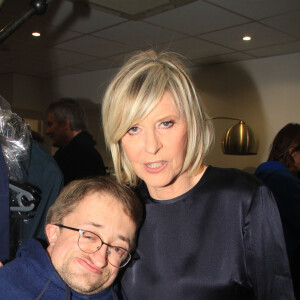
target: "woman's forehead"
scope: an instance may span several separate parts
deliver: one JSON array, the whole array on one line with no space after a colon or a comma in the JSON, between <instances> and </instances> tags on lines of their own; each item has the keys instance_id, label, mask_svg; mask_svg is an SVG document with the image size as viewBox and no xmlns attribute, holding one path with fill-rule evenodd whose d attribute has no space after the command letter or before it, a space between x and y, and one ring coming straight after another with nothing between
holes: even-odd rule
<instances>
[{"instance_id":1,"label":"woman's forehead","mask_svg":"<svg viewBox=\"0 0 300 300\"><path fill-rule=\"evenodd\" d=\"M177 102L169 91L165 91L162 97L157 101L153 101L152 104L154 105L148 105L146 108L142 109L136 114L134 119L132 119L130 126L131 126L140 122L147 118L150 115L156 114L157 116L168 115L168 114L177 115L180 117L185 117L185 113L184 113L183 109L180 108Z\"/></svg>"}]
</instances>

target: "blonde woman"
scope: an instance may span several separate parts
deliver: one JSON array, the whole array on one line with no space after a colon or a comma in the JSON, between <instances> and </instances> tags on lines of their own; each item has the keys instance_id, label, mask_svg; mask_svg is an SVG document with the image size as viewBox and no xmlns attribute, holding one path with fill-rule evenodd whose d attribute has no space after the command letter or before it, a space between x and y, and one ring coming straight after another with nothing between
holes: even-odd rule
<instances>
[{"instance_id":1,"label":"blonde woman","mask_svg":"<svg viewBox=\"0 0 300 300\"><path fill-rule=\"evenodd\" d=\"M120 182L136 188L145 206L146 216L139 236L135 258L125 271L122 278L122 285L129 300L196 300L233 300L252 299L269 300L282 299L289 300L294 299L287 257L279 214L271 193L251 176L240 171L232 169L223 169L205 165L203 161L209 150L213 137L212 129L204 111L191 79L181 61L176 55L149 50L135 55L122 67L109 86L104 98L102 116L106 142L111 152L117 178Z\"/></svg>"}]
</instances>

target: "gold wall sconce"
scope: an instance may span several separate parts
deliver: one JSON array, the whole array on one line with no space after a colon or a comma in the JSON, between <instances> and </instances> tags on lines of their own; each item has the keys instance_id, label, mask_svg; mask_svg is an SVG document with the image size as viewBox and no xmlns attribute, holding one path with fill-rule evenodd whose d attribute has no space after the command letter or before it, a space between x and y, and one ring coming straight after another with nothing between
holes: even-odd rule
<instances>
[{"instance_id":1,"label":"gold wall sconce","mask_svg":"<svg viewBox=\"0 0 300 300\"><path fill-rule=\"evenodd\" d=\"M233 155L253 155L257 154L257 144L252 130L243 120L235 118L225 117L213 117L212 120L221 119L235 120L239 122L231 127L224 133L222 140L222 150L224 154Z\"/></svg>"}]
</instances>

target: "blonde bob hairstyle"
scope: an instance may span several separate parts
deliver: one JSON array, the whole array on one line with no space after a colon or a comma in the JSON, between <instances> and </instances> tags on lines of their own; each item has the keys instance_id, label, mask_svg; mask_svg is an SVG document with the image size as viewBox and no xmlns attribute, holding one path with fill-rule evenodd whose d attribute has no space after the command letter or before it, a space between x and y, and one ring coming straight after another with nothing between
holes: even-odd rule
<instances>
[{"instance_id":1,"label":"blonde bob hairstyle","mask_svg":"<svg viewBox=\"0 0 300 300\"><path fill-rule=\"evenodd\" d=\"M180 113L184 115L187 123L187 145L185 161L180 174L188 170L190 175L197 174L202 164L204 158L207 154L213 139L213 132L212 127L200 102L192 81L187 72L186 68L177 54L173 53L163 52L159 54L152 50L140 52L131 57L124 65L116 75L108 87L103 100L102 109L102 117L103 127L106 144L111 152L115 170L116 176L119 182L128 184L132 186L136 186L139 180L128 159L122 146L121 139L128 130L148 115L160 101L165 91L169 92L178 108Z\"/></svg>"}]
</instances>

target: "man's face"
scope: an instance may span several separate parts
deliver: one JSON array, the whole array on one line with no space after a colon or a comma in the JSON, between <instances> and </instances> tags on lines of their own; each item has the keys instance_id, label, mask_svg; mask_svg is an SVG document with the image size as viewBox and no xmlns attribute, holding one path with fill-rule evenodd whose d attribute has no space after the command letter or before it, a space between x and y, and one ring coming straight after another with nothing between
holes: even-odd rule
<instances>
[{"instance_id":1,"label":"man's face","mask_svg":"<svg viewBox=\"0 0 300 300\"><path fill-rule=\"evenodd\" d=\"M52 224L47 224L46 231L49 242L48 252L54 267L64 281L75 291L85 294L93 294L99 292L112 285L118 273L119 269L113 266L108 262L107 251L107 246L103 244L99 251L92 254L87 254L79 249L78 244L79 232L74 231L56 226ZM100 236L103 242L129 250L133 243L136 229L136 225L124 212L122 203L118 202L110 195L106 193L92 193L85 196L78 205L75 210L64 218L62 223L63 225L93 232Z\"/></svg>"},{"instance_id":2,"label":"man's face","mask_svg":"<svg viewBox=\"0 0 300 300\"><path fill-rule=\"evenodd\" d=\"M53 112L49 112L47 115L47 122L46 135L49 135L50 139L51 138L53 146L58 147L63 147L66 142L66 131L65 124L60 124L54 120Z\"/></svg>"}]
</instances>

